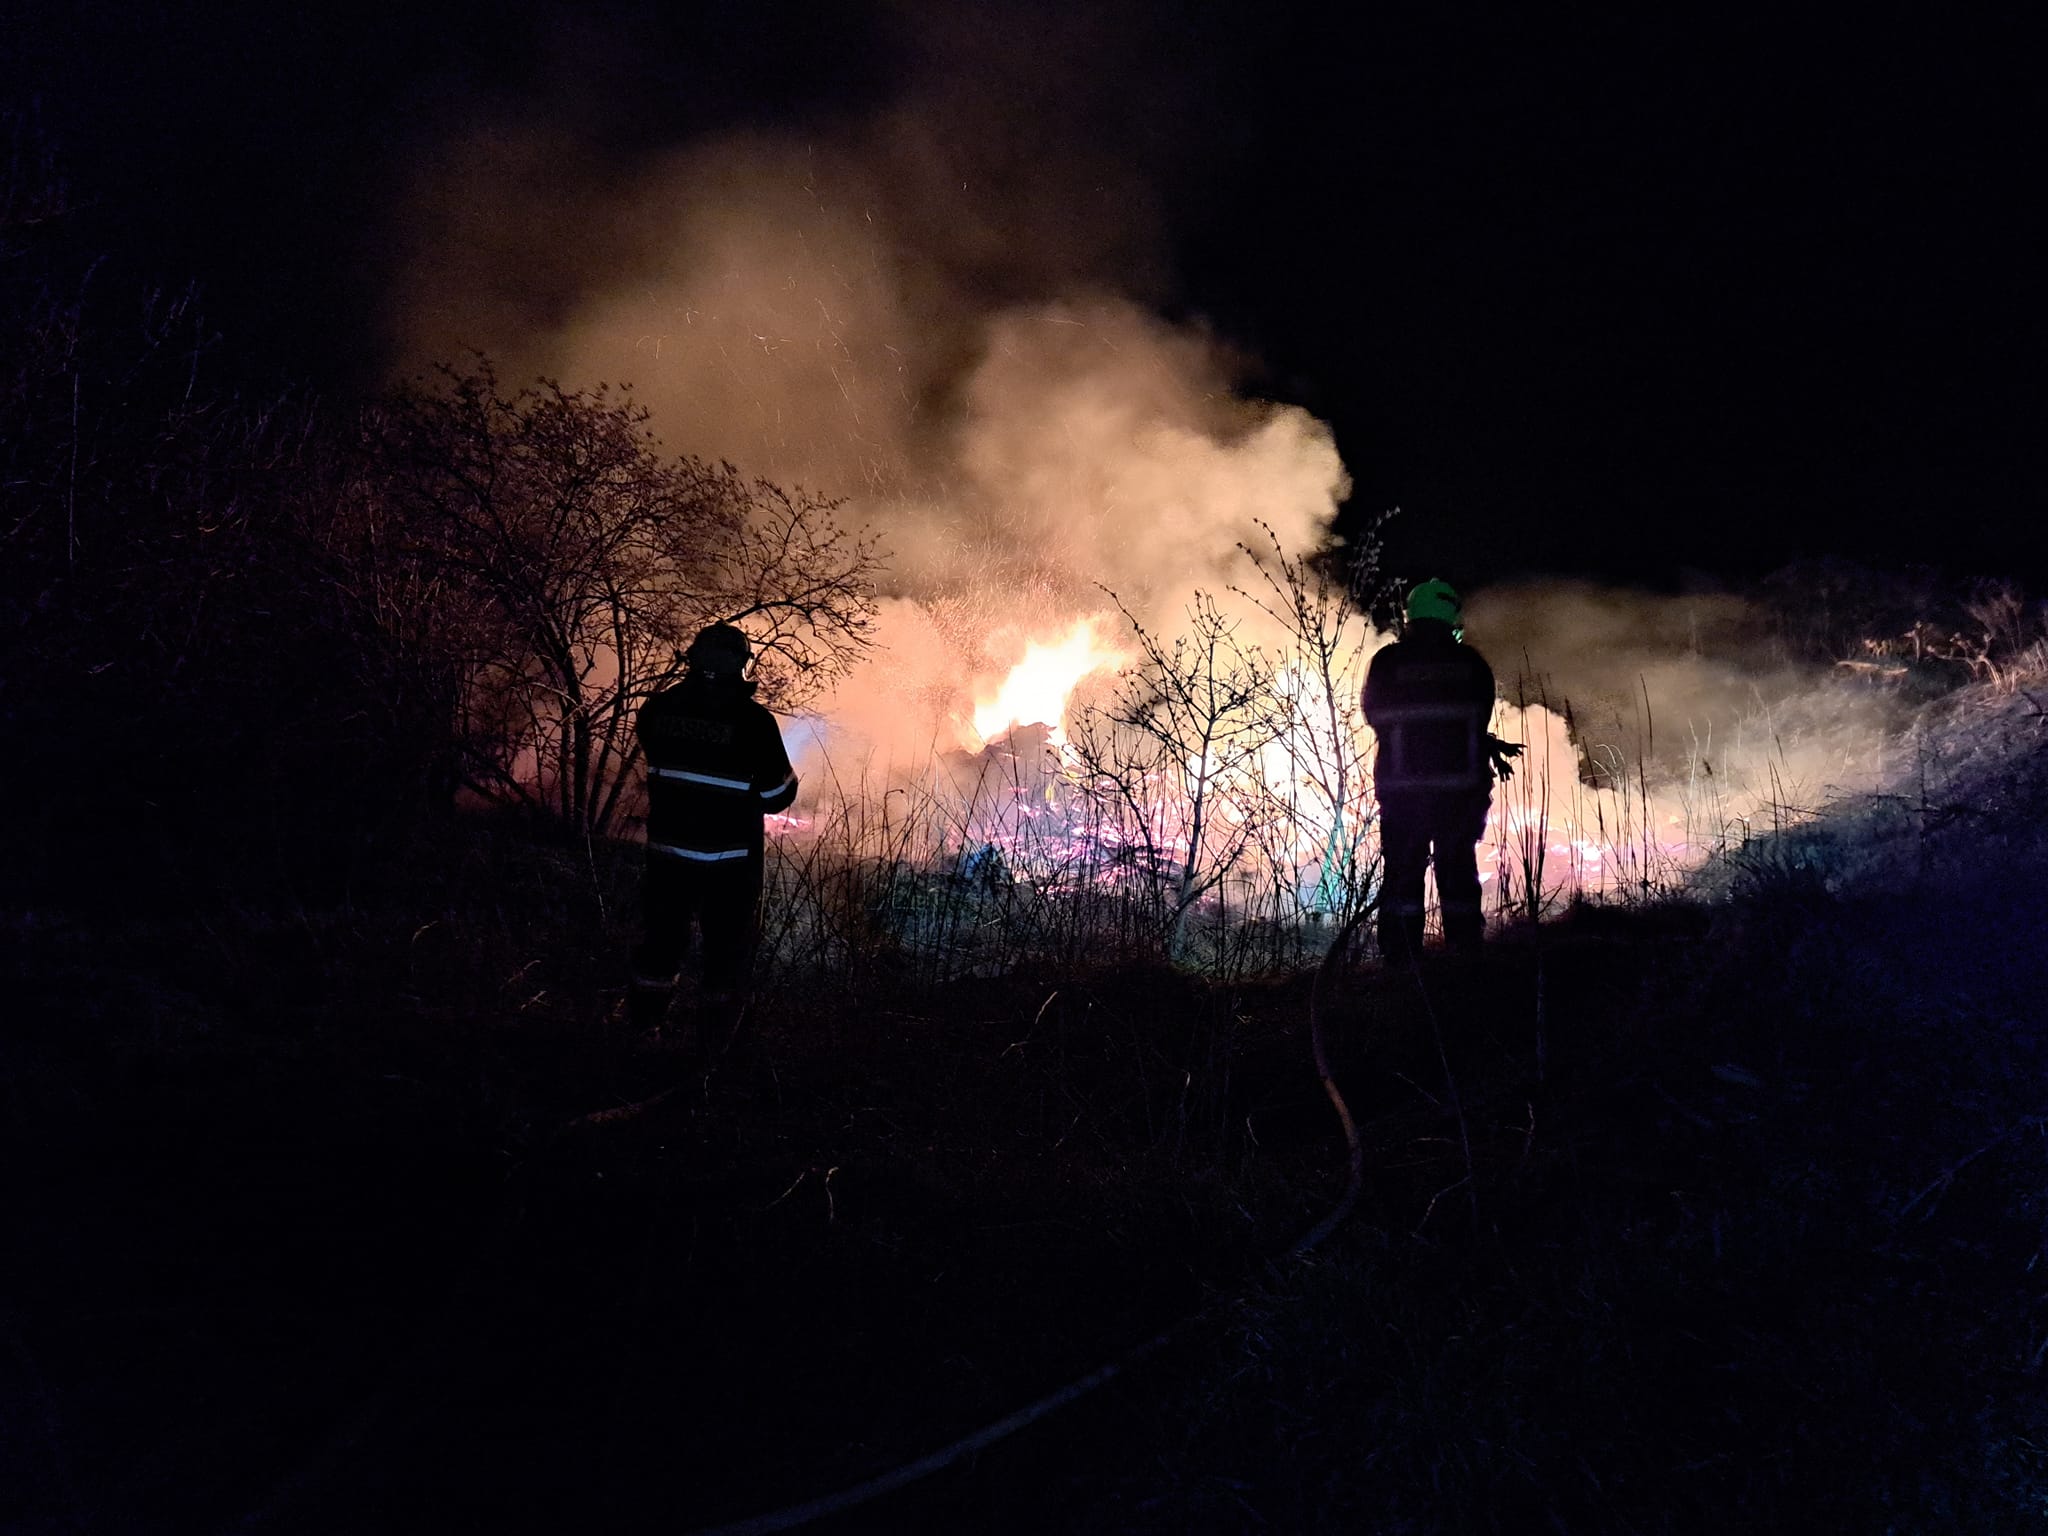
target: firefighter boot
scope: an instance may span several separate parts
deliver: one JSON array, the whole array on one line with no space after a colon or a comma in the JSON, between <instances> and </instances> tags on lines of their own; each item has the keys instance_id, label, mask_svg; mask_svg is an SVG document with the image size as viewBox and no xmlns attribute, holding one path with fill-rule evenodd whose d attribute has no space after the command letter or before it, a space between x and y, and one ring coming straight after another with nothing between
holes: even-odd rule
<instances>
[{"instance_id":1,"label":"firefighter boot","mask_svg":"<svg viewBox=\"0 0 2048 1536\"><path fill-rule=\"evenodd\" d=\"M1417 903L1417 910L1410 912L1397 909L1383 909L1378 920L1378 936L1383 963L1390 966L1406 964L1422 957L1424 936L1424 916Z\"/></svg>"},{"instance_id":2,"label":"firefighter boot","mask_svg":"<svg viewBox=\"0 0 2048 1536\"><path fill-rule=\"evenodd\" d=\"M708 1066L723 1063L740 1065L752 1060L754 1054L752 1031L746 1027L747 1000L745 994L738 991L721 989L704 993L697 1011L697 1024L702 1053Z\"/></svg>"},{"instance_id":3,"label":"firefighter boot","mask_svg":"<svg viewBox=\"0 0 2048 1536\"><path fill-rule=\"evenodd\" d=\"M1455 905L1447 900L1442 907L1444 935L1448 949L1459 955L1468 957L1480 954L1484 944L1484 918L1478 903Z\"/></svg>"},{"instance_id":4,"label":"firefighter boot","mask_svg":"<svg viewBox=\"0 0 2048 1536\"><path fill-rule=\"evenodd\" d=\"M628 998L628 1021L634 1036L659 1035L668 1014L673 994L673 984L669 981L657 981L637 976L632 981Z\"/></svg>"}]
</instances>

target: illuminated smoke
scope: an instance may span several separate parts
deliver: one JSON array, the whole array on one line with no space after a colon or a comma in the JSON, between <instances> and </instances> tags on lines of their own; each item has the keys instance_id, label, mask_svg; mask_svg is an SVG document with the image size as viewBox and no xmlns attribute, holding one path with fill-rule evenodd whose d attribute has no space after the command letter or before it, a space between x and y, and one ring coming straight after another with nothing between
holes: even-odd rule
<instances>
[{"instance_id":1,"label":"illuminated smoke","mask_svg":"<svg viewBox=\"0 0 2048 1536\"><path fill-rule=\"evenodd\" d=\"M1306 553L1324 540L1349 483L1330 430L1302 410L1242 395L1243 360L1199 328L1167 325L1130 294L1158 270L1144 179L1058 134L1059 111L1043 102L1031 121L1055 139L1039 157L1007 155L1004 175L977 181L995 133L972 87L956 83L810 141L746 135L690 147L624 176L555 131L490 124L452 135L414 192L414 255L394 318L414 362L486 349L503 373L630 384L668 446L849 500L849 520L878 528L893 558L875 656L792 739L812 793L918 781L1021 724L1060 726L1068 699L1135 655L1128 623L1102 589L1150 628L1172 632L1196 590L1219 594L1250 577L1240 543ZM1720 839L1874 781L1883 768L1880 715L1842 680L1797 675L1749 646L1755 620L1732 598L1662 600L1556 584L1478 594L1468 626L1514 701L1497 728L1532 745L1516 782L1497 795L1493 845L1501 879L1542 859L1545 885L1621 889L1701 859ZM1302 742L1270 745L1257 759L1268 786L1298 799ZM1334 833L1327 817L1285 840L1311 878ZM1249 612L1247 637L1271 643L1272 627Z\"/></svg>"},{"instance_id":2,"label":"illuminated smoke","mask_svg":"<svg viewBox=\"0 0 2048 1536\"><path fill-rule=\"evenodd\" d=\"M850 516L882 531L894 571L878 666L847 685L828 713L890 754L980 743L974 718L1027 650L1094 618L1099 645L1122 629L1098 583L1146 621L1170 623L1197 587L1217 587L1244 574L1237 548L1268 524L1295 551L1319 544L1348 485L1329 430L1297 408L1244 400L1232 390L1240 361L1202 332L1165 325L1129 300L1085 285L994 308L960 265L962 236L929 248L898 236L889 219L939 228L934 177L918 169L936 134L900 112L869 128L852 150L742 139L690 149L602 201L535 176L552 152L498 132L447 154L445 175L420 198L458 226L427 251L402 306L403 326L423 354L465 342L507 355L503 372L630 383L668 446L850 499ZM523 274L495 230L528 226L527 201L539 202L543 229L582 221L619 249L620 271L586 279L548 328L507 328L486 269L510 261L517 309ZM1065 229L1057 255L1008 249L1005 289L1094 269ZM1132 237L1104 232L1096 240L1107 255L1127 249ZM984 262L986 241L963 242Z\"/></svg>"},{"instance_id":3,"label":"illuminated smoke","mask_svg":"<svg viewBox=\"0 0 2048 1536\"><path fill-rule=\"evenodd\" d=\"M1545 882L1554 887L1629 896L1669 884L1716 853L1823 813L1843 799L1879 789L1898 772L1898 733L1909 721L1905 703L1852 671L1793 666L1766 642L1772 626L1748 601L1730 594L1664 596L1554 581L1493 588L1477 593L1467 609L1468 636L1493 659L1505 701L1498 730L1531 743L1519 778L1496 795L1495 845L1503 874L1532 866L1540 852Z\"/></svg>"}]
</instances>

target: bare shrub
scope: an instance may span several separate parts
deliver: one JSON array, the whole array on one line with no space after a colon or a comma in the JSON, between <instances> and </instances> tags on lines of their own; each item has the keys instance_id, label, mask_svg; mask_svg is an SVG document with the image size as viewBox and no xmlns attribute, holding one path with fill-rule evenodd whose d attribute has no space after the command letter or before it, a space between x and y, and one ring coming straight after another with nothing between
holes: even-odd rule
<instances>
[{"instance_id":1,"label":"bare shrub","mask_svg":"<svg viewBox=\"0 0 2048 1536\"><path fill-rule=\"evenodd\" d=\"M443 368L436 387L404 388L372 414L369 437L383 476L376 555L406 572L397 580L431 590L454 614L443 633L457 660L462 779L487 799L548 814L597 836L616 828L639 755L631 724L640 702L679 675L681 649L705 623L742 622L755 640L765 702L791 708L844 669L867 642L878 553L871 539L839 528L834 503L744 477L731 466L664 454L646 426L648 413L621 390L570 390L550 380L507 393L484 358L463 371Z\"/></svg>"}]
</instances>

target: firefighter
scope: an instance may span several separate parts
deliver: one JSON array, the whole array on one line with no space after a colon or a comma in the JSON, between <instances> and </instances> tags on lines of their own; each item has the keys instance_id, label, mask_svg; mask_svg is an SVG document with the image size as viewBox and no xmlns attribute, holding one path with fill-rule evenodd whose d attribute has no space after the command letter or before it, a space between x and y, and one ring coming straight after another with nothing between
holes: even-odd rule
<instances>
[{"instance_id":1,"label":"firefighter","mask_svg":"<svg viewBox=\"0 0 2048 1536\"><path fill-rule=\"evenodd\" d=\"M637 716L637 733L648 763L649 805L643 899L644 940L634 954L630 1009L635 1028L658 1031L666 1014L694 921L701 932L703 994L708 1013L735 1022L751 960L764 867L763 816L788 808L799 788L773 715L753 698L755 684L743 676L753 654L746 634L723 622L701 630L684 655L688 670L680 682L650 697Z\"/></svg>"},{"instance_id":2,"label":"firefighter","mask_svg":"<svg viewBox=\"0 0 2048 1536\"><path fill-rule=\"evenodd\" d=\"M1429 580L1408 594L1404 636L1374 655L1364 690L1363 711L1377 738L1375 785L1381 820L1383 885L1377 928L1383 957L1390 962L1421 954L1424 920L1424 878L1433 853L1445 941L1454 950L1472 952L1481 944L1484 928L1475 848L1484 833L1494 777L1510 777L1509 760L1523 750L1487 732L1496 698L1493 671L1477 650L1464 645L1459 594L1442 580Z\"/></svg>"}]
</instances>

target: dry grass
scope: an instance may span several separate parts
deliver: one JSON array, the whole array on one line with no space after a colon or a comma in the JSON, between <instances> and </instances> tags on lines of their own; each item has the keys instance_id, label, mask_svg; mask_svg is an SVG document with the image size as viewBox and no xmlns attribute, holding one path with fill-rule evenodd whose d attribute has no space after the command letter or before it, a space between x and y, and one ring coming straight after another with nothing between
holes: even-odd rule
<instances>
[{"instance_id":1,"label":"dry grass","mask_svg":"<svg viewBox=\"0 0 2048 1536\"><path fill-rule=\"evenodd\" d=\"M3 933L18 1025L7 1039L0 1155L16 1237L0 1267L13 1376L5 1402L36 1471L11 1497L18 1528L365 1530L686 1527L862 1479L990 1420L1194 1311L1210 1319L1131 1379L877 1512L889 1529L1318 1530L2022 1529L2043 1508L2042 1115L2042 781L2025 691L1956 702L1953 731L1928 730L1928 795L1756 840L1715 906L1574 907L1508 936L1481 965L1344 973L1329 1013L1334 1068L1367 1139L1362 1209L1306 1266L1271 1262L1340 1190L1345 1152L1310 1065L1305 977L1259 974L1293 941L1260 934L1201 970L1168 962L1146 909L927 863L916 822L892 809L842 835L879 856L788 867L751 1061L706 1068L627 1034L617 1004L632 925L635 852L464 826L381 892L324 909L212 902L118 918L16 910Z\"/></svg>"}]
</instances>

